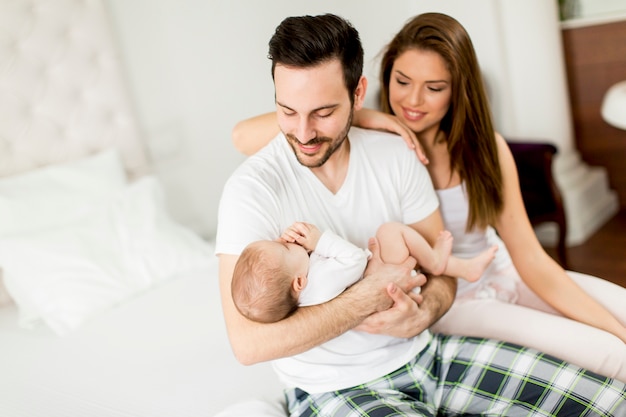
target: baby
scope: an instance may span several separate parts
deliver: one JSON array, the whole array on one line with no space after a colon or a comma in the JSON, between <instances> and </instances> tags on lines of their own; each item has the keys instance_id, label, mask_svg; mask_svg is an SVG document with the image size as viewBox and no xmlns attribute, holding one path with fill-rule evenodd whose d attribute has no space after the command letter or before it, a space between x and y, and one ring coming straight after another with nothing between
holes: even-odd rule
<instances>
[{"instance_id":1,"label":"baby","mask_svg":"<svg viewBox=\"0 0 626 417\"><path fill-rule=\"evenodd\" d=\"M234 270L231 290L234 303L240 313L251 320L259 322L276 322L290 315L297 307L323 303L335 297L362 277L371 253L366 249L362 249L329 231L321 232L315 225L296 221L275 241L265 240L253 242L246 247L239 257ZM471 259L461 259L451 255L453 237L448 231L441 232L433 247L414 229L402 223L390 222L379 227L376 236L379 242L381 257L384 262L400 264L410 256L416 259L420 268L434 275L445 275L462 278L471 282L477 281L494 258L497 246L493 246Z\"/></svg>"}]
</instances>

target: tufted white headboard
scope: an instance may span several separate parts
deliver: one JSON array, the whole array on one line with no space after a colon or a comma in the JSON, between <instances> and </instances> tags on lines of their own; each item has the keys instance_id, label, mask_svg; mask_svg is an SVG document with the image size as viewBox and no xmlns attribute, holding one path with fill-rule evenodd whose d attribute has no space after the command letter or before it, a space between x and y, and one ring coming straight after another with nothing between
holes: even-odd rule
<instances>
[{"instance_id":1,"label":"tufted white headboard","mask_svg":"<svg viewBox=\"0 0 626 417\"><path fill-rule=\"evenodd\" d=\"M130 179L140 176L149 170L145 147L141 141L132 106L126 90L106 12L100 0L0 0L0 177L50 164L69 161L111 147L118 147Z\"/></svg>"}]
</instances>

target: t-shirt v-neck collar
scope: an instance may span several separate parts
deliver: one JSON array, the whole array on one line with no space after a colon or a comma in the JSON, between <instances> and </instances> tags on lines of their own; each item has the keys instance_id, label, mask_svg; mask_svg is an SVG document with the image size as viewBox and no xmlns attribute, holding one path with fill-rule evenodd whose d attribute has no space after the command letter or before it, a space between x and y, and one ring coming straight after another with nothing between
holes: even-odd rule
<instances>
[{"instance_id":1,"label":"t-shirt v-neck collar","mask_svg":"<svg viewBox=\"0 0 626 417\"><path fill-rule=\"evenodd\" d=\"M320 192L324 195L333 200L342 200L350 196L345 196L352 188L350 185L353 180L353 172L355 168L354 165L357 159L353 157L354 151L355 149L354 142L350 141L350 150L348 158L348 166L344 180L339 189L336 193L331 192L331 190L314 174L311 169L307 169L307 175L311 176L313 184L320 189Z\"/></svg>"}]
</instances>

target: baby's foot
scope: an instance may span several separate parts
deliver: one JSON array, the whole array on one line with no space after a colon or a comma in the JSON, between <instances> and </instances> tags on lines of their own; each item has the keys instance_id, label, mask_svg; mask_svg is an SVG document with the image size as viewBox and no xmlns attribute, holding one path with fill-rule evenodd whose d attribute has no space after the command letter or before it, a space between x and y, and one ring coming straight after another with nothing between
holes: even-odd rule
<instances>
[{"instance_id":1,"label":"baby's foot","mask_svg":"<svg viewBox=\"0 0 626 417\"><path fill-rule=\"evenodd\" d=\"M475 257L467 260L468 261L465 272L462 277L466 280L470 282L474 282L478 280L483 275L485 270L494 259L495 258L495 254L498 249L497 244L492 246Z\"/></svg>"}]
</instances>

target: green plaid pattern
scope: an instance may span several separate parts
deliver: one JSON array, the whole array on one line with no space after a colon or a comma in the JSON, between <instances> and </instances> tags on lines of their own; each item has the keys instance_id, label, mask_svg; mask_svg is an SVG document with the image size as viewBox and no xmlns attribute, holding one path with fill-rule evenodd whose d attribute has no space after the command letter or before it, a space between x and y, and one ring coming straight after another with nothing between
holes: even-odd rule
<instances>
[{"instance_id":1,"label":"green plaid pattern","mask_svg":"<svg viewBox=\"0 0 626 417\"><path fill-rule=\"evenodd\" d=\"M327 393L310 395L298 388L285 391L291 416L353 417L414 416L504 416L513 417L540 416L577 417L581 416L626 417L626 384L590 372L534 350L511 344L485 339L454 336L433 335L433 339L424 351L403 367L383 377L356 387Z\"/></svg>"}]
</instances>

